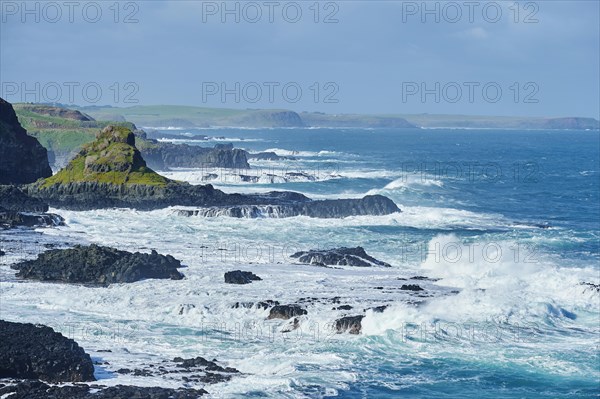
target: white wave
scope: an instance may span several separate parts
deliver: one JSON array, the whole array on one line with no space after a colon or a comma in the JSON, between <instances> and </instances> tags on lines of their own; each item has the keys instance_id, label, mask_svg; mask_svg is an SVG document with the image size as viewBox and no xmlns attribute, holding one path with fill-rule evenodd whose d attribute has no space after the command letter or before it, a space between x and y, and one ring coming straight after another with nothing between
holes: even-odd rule
<instances>
[{"instance_id":1,"label":"white wave","mask_svg":"<svg viewBox=\"0 0 600 399\"><path fill-rule=\"evenodd\" d=\"M270 148L260 152L272 152L279 156L298 157L312 157L327 156L350 155L335 151L329 151L325 150L317 151L309 151L289 150L278 148Z\"/></svg>"},{"instance_id":2,"label":"white wave","mask_svg":"<svg viewBox=\"0 0 600 399\"><path fill-rule=\"evenodd\" d=\"M384 189L386 190L405 189L414 186L418 186L431 187L429 186L443 187L444 184L441 180L429 178L424 175L410 175L406 175L393 181L385 186Z\"/></svg>"},{"instance_id":3,"label":"white wave","mask_svg":"<svg viewBox=\"0 0 600 399\"><path fill-rule=\"evenodd\" d=\"M512 323L513 327L535 326L540 329L548 328L544 321L549 317L560 323L569 324L579 314L598 314L600 310L600 293L581 284L581 282L599 283L597 269L592 267L576 268L559 267L555 262L532 248L513 241L463 242L456 235L437 235L430 241L426 251L427 256L421 267L423 274L441 279L435 285L458 288L460 292L456 295L432 299L418 309L400 304L380 314L368 314L363 323L365 334L379 335L388 330L400 330L411 324L432 327L435 323L445 322L447 327L462 328L473 322L479 323L479 328L488 328L493 324ZM592 330L596 327L588 321L581 326Z\"/></svg>"}]
</instances>

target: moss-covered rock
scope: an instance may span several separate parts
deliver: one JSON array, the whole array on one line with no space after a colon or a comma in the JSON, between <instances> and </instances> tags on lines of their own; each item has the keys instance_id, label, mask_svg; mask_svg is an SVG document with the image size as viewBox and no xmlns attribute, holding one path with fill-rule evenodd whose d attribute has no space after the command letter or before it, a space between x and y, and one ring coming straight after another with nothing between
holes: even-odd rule
<instances>
[{"instance_id":1,"label":"moss-covered rock","mask_svg":"<svg viewBox=\"0 0 600 399\"><path fill-rule=\"evenodd\" d=\"M142 156L135 146L135 134L127 127L110 125L103 129L91 143L84 145L76 157L63 169L53 176L43 181L40 187L45 188L58 184L62 185L70 183L87 182L96 182L120 185L127 184L135 184L159 186L166 186L170 180L158 174L148 167Z\"/></svg>"}]
</instances>

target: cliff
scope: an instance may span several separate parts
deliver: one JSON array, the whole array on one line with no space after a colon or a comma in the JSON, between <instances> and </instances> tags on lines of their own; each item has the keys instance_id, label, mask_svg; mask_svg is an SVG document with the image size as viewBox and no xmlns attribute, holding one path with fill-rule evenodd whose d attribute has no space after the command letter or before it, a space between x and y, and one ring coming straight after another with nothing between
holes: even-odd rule
<instances>
[{"instance_id":1,"label":"cliff","mask_svg":"<svg viewBox=\"0 0 600 399\"><path fill-rule=\"evenodd\" d=\"M47 151L35 138L28 135L26 130L20 124L14 110L11 104L0 98L0 184L26 184L52 175L48 160Z\"/></svg>"}]
</instances>

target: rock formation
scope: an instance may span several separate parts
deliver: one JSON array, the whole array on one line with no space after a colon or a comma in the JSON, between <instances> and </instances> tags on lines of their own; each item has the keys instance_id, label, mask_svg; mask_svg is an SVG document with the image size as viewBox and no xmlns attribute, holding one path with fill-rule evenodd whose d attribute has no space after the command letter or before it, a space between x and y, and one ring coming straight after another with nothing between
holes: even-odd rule
<instances>
[{"instance_id":1,"label":"rock formation","mask_svg":"<svg viewBox=\"0 0 600 399\"><path fill-rule=\"evenodd\" d=\"M293 258L297 258L299 262L309 264L321 266L330 265L358 266L362 267L375 266L380 266L391 267L388 263L380 261L368 255L361 246L354 248L348 248L344 247L340 248L325 250L314 250L297 252L290 256Z\"/></svg>"},{"instance_id":2,"label":"rock formation","mask_svg":"<svg viewBox=\"0 0 600 399\"><path fill-rule=\"evenodd\" d=\"M20 124L13 108L11 104L0 98L0 184L24 184L33 182L41 178L51 177L52 173L48 162L47 151L35 138L28 135L26 131Z\"/></svg>"},{"instance_id":3,"label":"rock formation","mask_svg":"<svg viewBox=\"0 0 600 399\"><path fill-rule=\"evenodd\" d=\"M94 368L90 356L74 341L56 332L50 327L4 321L0 320L0 378L39 379L52 383L69 382L94 381Z\"/></svg>"},{"instance_id":4,"label":"rock formation","mask_svg":"<svg viewBox=\"0 0 600 399\"><path fill-rule=\"evenodd\" d=\"M140 253L132 253L111 248L94 245L86 246L79 246L69 249L50 250L39 255L37 259L21 262L10 267L18 271L17 277L47 281L58 281L70 283L80 283L100 285L107 285L113 283L129 283L144 279L171 279L178 280L184 277L177 269L181 267L181 262L169 255L161 255L154 251L150 254Z\"/></svg>"}]
</instances>

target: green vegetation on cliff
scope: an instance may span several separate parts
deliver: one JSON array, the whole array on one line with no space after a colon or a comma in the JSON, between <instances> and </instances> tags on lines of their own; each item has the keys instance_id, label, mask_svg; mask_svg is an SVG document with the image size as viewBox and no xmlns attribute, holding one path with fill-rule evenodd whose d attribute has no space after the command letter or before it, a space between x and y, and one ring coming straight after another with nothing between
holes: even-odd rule
<instances>
[{"instance_id":1,"label":"green vegetation on cliff","mask_svg":"<svg viewBox=\"0 0 600 399\"><path fill-rule=\"evenodd\" d=\"M85 144L77 156L63 169L53 176L44 180L42 187L47 187L57 184L64 184L80 182L88 182L109 183L118 185L131 184L165 186L171 181L150 169L135 146L135 136L129 128L122 126L111 126L103 129L93 142Z\"/></svg>"},{"instance_id":2,"label":"green vegetation on cliff","mask_svg":"<svg viewBox=\"0 0 600 399\"><path fill-rule=\"evenodd\" d=\"M38 139L41 145L48 150L51 164L55 163L62 167L84 144L91 143L95 139L97 131L109 125L123 126L131 129L135 128L133 124L128 122L97 121L80 112L62 108L30 104L15 104L14 108L20 123L27 130L28 134Z\"/></svg>"}]
</instances>

